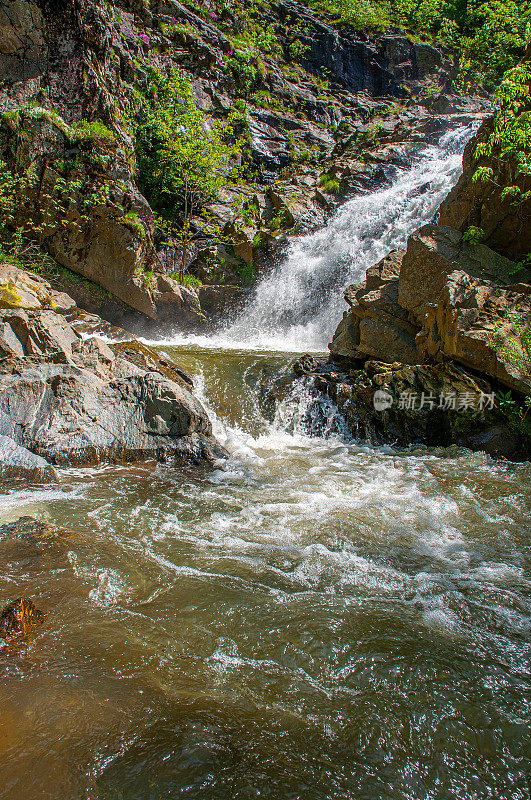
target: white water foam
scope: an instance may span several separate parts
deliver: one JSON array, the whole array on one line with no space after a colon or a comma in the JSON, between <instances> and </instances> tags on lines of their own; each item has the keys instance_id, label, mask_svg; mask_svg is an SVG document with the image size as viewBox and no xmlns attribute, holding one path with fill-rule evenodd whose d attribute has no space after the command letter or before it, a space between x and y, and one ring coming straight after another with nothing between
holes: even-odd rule
<instances>
[{"instance_id":1,"label":"white water foam","mask_svg":"<svg viewBox=\"0 0 531 800\"><path fill-rule=\"evenodd\" d=\"M258 284L252 299L237 319L214 335L194 335L177 333L162 342L169 345L192 344L205 348L287 352L324 352L345 309L344 290L349 284L362 280L367 269L397 247L405 247L408 235L433 218L439 206L460 173L463 147L474 131L469 127L462 127L444 135L437 145L424 148L413 166L400 174L392 186L354 198L343 205L325 228L294 240L287 256L277 269Z\"/></svg>"}]
</instances>

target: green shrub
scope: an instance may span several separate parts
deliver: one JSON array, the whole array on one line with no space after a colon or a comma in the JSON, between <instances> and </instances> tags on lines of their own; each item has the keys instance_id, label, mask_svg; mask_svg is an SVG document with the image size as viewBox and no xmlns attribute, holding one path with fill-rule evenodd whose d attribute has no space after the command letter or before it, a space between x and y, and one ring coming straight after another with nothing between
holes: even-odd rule
<instances>
[{"instance_id":1,"label":"green shrub","mask_svg":"<svg viewBox=\"0 0 531 800\"><path fill-rule=\"evenodd\" d=\"M209 125L202 111L197 108L190 77L174 70L167 77L154 70L150 74L150 87L146 97L139 96L137 112L133 122L133 130L139 166L139 186L155 208L169 216L175 215L175 206L200 207L209 200L214 198L230 177L235 177L234 158L240 151L241 145L239 141L230 140L233 133L231 126L219 121Z\"/></svg>"},{"instance_id":2,"label":"green shrub","mask_svg":"<svg viewBox=\"0 0 531 800\"><path fill-rule=\"evenodd\" d=\"M486 159L489 165L478 166L473 176L473 182L489 184L501 190L501 199L508 199L516 205L531 198L531 191L523 192L516 182L531 175L531 100L529 86L531 82L531 66L522 64L508 71L495 95L498 107L493 118L493 129L486 142L477 145L474 156L478 161Z\"/></svg>"},{"instance_id":3,"label":"green shrub","mask_svg":"<svg viewBox=\"0 0 531 800\"><path fill-rule=\"evenodd\" d=\"M238 89L246 96L258 81L262 67L259 65L256 54L250 50L245 50L235 49L230 57L225 60L223 68L226 74L231 75L235 81Z\"/></svg>"},{"instance_id":4,"label":"green shrub","mask_svg":"<svg viewBox=\"0 0 531 800\"><path fill-rule=\"evenodd\" d=\"M332 177L326 173L321 175L318 182L321 187L326 193L333 194L339 194L341 191L341 184L337 179Z\"/></svg>"},{"instance_id":5,"label":"green shrub","mask_svg":"<svg viewBox=\"0 0 531 800\"><path fill-rule=\"evenodd\" d=\"M502 319L496 323L490 344L500 359L516 367L523 375L531 376L531 320L527 319L521 311L508 309Z\"/></svg>"},{"instance_id":6,"label":"green shrub","mask_svg":"<svg viewBox=\"0 0 531 800\"><path fill-rule=\"evenodd\" d=\"M186 274L181 278L179 272L175 272L170 275L171 278L180 282L184 286L188 288L195 288L199 287L203 285L201 280L195 276L190 274Z\"/></svg>"},{"instance_id":7,"label":"green shrub","mask_svg":"<svg viewBox=\"0 0 531 800\"><path fill-rule=\"evenodd\" d=\"M474 246L480 243L484 239L485 235L484 230L476 226L469 226L467 230L463 233L462 240L469 245Z\"/></svg>"}]
</instances>

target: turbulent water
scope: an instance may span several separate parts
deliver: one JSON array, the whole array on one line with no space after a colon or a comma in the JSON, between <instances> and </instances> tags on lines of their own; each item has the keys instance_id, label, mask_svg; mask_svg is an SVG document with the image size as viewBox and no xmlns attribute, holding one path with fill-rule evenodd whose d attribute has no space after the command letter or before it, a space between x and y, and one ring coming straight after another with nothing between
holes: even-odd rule
<instances>
[{"instance_id":1,"label":"turbulent water","mask_svg":"<svg viewBox=\"0 0 531 800\"><path fill-rule=\"evenodd\" d=\"M294 359L286 340L278 352L257 352L260 336L238 348L222 347L219 337L207 346L166 344L163 349L196 376L196 387L230 456L211 470L145 463L134 467L63 471L61 488L28 489L0 496L0 519L9 520L27 514L51 521L65 530L49 540L7 539L0 542L0 604L22 594L32 596L48 617L29 639L0 650L0 796L14 800L154 800L184 798L203 800L449 800L526 800L529 796L529 659L531 654L529 526L531 465L500 462L466 450L377 449L348 440L333 403L316 407L301 385L279 407L272 422L263 419L258 402L260 381ZM454 157L430 152L415 169L446 163ZM381 242L371 244L376 258L392 245L390 227ZM424 191L422 220L434 211ZM313 436L316 414L327 435Z\"/></svg>"}]
</instances>

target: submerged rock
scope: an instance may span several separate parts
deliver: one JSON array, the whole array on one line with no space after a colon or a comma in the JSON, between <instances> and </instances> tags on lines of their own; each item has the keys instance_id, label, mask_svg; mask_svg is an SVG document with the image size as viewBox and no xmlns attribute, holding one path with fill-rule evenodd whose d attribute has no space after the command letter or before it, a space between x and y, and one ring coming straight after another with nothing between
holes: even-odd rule
<instances>
[{"instance_id":1,"label":"submerged rock","mask_svg":"<svg viewBox=\"0 0 531 800\"><path fill-rule=\"evenodd\" d=\"M43 612L36 608L32 600L28 598L20 597L6 606L0 614L0 638L8 639L19 634L27 634L35 625L43 622L44 618Z\"/></svg>"}]
</instances>

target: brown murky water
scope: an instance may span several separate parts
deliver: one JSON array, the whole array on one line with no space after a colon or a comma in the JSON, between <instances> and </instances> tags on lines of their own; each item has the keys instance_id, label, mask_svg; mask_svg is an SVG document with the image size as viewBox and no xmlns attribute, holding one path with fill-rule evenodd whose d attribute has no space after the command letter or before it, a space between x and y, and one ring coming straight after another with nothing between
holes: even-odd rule
<instances>
[{"instance_id":1,"label":"brown murky water","mask_svg":"<svg viewBox=\"0 0 531 800\"><path fill-rule=\"evenodd\" d=\"M254 384L263 366L287 364L290 356L195 349L178 352L179 361L199 375L218 433L232 452L229 460L214 471L180 470L149 463L137 467L63 472L63 486L15 492L0 498L2 520L30 514L62 526L68 533L42 541L15 539L0 541L2 605L20 594L29 594L48 615L45 624L27 641L0 650L0 796L14 800L54 799L155 800L162 798L309 800L410 800L414 798L528 798L530 609L529 508L531 466L498 462L466 451L400 453L373 449L343 440L330 407L330 437L307 436L307 403L303 393L281 408L273 425L265 422L258 412Z\"/></svg>"}]
</instances>

